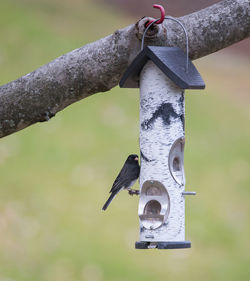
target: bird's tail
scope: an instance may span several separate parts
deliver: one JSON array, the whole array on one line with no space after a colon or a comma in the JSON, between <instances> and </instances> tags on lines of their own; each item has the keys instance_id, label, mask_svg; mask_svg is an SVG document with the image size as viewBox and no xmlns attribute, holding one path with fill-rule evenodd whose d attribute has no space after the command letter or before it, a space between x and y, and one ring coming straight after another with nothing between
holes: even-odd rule
<instances>
[{"instance_id":1,"label":"bird's tail","mask_svg":"<svg viewBox=\"0 0 250 281\"><path fill-rule=\"evenodd\" d=\"M102 209L104 212L106 210L109 205L116 195L118 193L113 193L115 192L111 193L110 197L108 199L104 205Z\"/></svg>"}]
</instances>

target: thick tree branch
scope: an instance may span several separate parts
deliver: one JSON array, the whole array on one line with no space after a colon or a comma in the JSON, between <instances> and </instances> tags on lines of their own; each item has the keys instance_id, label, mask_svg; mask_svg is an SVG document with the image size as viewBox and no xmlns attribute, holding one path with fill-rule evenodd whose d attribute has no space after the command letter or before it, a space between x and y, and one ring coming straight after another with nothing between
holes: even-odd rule
<instances>
[{"instance_id":1,"label":"thick tree branch","mask_svg":"<svg viewBox=\"0 0 250 281\"><path fill-rule=\"evenodd\" d=\"M66 54L43 66L31 73L0 87L0 138L8 135L35 123L48 120L67 106L94 93L107 91L117 85L127 66L140 50L140 39L145 29L144 24L148 19L144 18L137 23L118 31L107 37ZM250 0L224 0L212 6L181 18L180 19L187 29L190 43L190 58L195 59L205 56L250 36ZM154 27L147 36L146 44L176 46L185 48L184 36L179 26L170 21L165 21L163 25Z\"/></svg>"}]
</instances>

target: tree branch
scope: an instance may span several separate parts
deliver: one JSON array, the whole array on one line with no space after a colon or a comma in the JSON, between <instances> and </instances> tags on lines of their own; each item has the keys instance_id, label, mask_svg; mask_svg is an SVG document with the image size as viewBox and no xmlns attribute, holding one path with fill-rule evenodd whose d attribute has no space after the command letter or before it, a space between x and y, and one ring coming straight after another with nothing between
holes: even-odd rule
<instances>
[{"instance_id":1,"label":"tree branch","mask_svg":"<svg viewBox=\"0 0 250 281\"><path fill-rule=\"evenodd\" d=\"M0 138L20 130L37 122L47 121L57 113L69 105L95 93L107 91L117 85L123 73L132 60L140 50L140 40L145 29L144 24L149 19L143 18L138 23L117 31L109 36L68 53L43 66L29 74L0 87ZM250 36L250 0L225 0L207 8L180 18L188 32L189 38L190 58L195 59L205 56L246 38ZM185 49L185 38L179 26L171 21L165 21L163 25L153 27L148 33L145 44L177 46Z\"/></svg>"}]
</instances>

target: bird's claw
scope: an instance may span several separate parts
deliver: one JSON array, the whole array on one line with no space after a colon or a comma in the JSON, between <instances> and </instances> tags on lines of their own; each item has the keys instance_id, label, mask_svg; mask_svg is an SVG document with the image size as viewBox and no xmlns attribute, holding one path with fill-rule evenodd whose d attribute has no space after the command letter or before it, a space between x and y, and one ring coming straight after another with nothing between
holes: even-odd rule
<instances>
[{"instance_id":1,"label":"bird's claw","mask_svg":"<svg viewBox=\"0 0 250 281\"><path fill-rule=\"evenodd\" d=\"M128 194L132 196L134 195L138 195L141 193L139 192L141 191L137 190L130 189L129 191L128 189Z\"/></svg>"}]
</instances>

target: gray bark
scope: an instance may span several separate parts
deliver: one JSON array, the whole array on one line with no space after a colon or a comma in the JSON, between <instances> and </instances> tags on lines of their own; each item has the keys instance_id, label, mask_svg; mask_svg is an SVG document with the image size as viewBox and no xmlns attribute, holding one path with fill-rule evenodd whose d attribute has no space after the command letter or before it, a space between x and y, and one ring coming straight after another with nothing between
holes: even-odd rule
<instances>
[{"instance_id":1,"label":"gray bark","mask_svg":"<svg viewBox=\"0 0 250 281\"><path fill-rule=\"evenodd\" d=\"M66 54L30 73L18 79L0 87L0 138L11 134L37 122L47 121L57 113L69 105L79 100L87 97L95 93L107 91L117 85L123 73L131 61L140 50L140 41L145 28L146 17L137 23L115 32L111 35ZM179 19L187 29L190 43L190 58L195 59L205 56L233 44L250 36L250 0L225 0L207 8L185 16ZM146 44L157 45L178 46L185 49L185 38L180 28L176 23L165 20L164 24L155 26L148 32Z\"/></svg>"}]
</instances>

